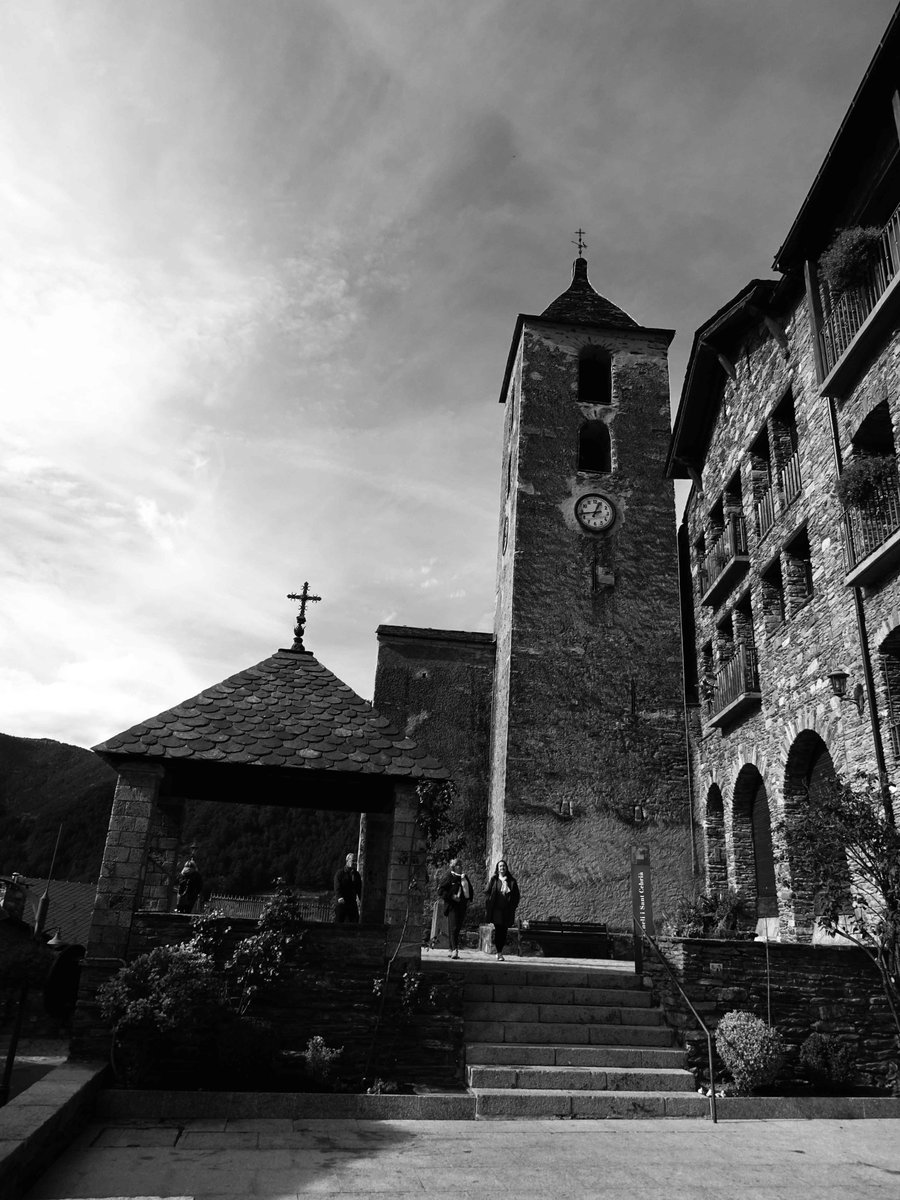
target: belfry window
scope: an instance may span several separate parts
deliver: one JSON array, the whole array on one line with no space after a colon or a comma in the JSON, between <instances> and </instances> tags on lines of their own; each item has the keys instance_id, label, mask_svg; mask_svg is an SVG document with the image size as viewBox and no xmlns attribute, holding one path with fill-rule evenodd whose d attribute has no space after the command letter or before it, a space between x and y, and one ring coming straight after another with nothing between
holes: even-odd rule
<instances>
[{"instance_id":1,"label":"belfry window","mask_svg":"<svg viewBox=\"0 0 900 1200\"><path fill-rule=\"evenodd\" d=\"M607 352L597 347L587 347L581 354L579 361L578 392L578 402L582 404L601 405L608 405L612 403L611 371L611 359Z\"/></svg>"},{"instance_id":2,"label":"belfry window","mask_svg":"<svg viewBox=\"0 0 900 1200\"><path fill-rule=\"evenodd\" d=\"M608 426L602 421L588 421L581 427L579 438L578 461L578 470L599 473L608 473L612 470L611 459L611 440Z\"/></svg>"}]
</instances>

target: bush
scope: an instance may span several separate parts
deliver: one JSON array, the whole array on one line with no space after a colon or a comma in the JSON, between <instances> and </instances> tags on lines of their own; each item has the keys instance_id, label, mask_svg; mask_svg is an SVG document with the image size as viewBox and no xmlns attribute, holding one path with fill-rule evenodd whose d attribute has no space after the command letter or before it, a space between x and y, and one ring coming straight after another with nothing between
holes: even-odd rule
<instances>
[{"instance_id":1,"label":"bush","mask_svg":"<svg viewBox=\"0 0 900 1200\"><path fill-rule=\"evenodd\" d=\"M785 1049L783 1040L777 1029L771 1028L760 1018L750 1012L734 1010L725 1014L719 1022L715 1032L716 1049L734 1079L736 1094L747 1095L757 1088L774 1082L784 1061Z\"/></svg>"},{"instance_id":2,"label":"bush","mask_svg":"<svg viewBox=\"0 0 900 1200\"><path fill-rule=\"evenodd\" d=\"M674 914L664 921L664 927L669 936L727 939L737 933L749 912L747 898L740 890L728 889L721 893L701 894L695 898L683 897L676 903Z\"/></svg>"},{"instance_id":3,"label":"bush","mask_svg":"<svg viewBox=\"0 0 900 1200\"><path fill-rule=\"evenodd\" d=\"M844 468L836 483L835 493L843 506L865 511L877 503L885 494L896 490L898 478L896 458L891 455L860 455L851 459Z\"/></svg>"},{"instance_id":4,"label":"bush","mask_svg":"<svg viewBox=\"0 0 900 1200\"><path fill-rule=\"evenodd\" d=\"M827 250L820 257L818 266L820 275L827 284L830 292L835 297L864 284L877 259L881 246L881 229L873 226L866 227L856 226L839 231Z\"/></svg>"},{"instance_id":5,"label":"bush","mask_svg":"<svg viewBox=\"0 0 900 1200\"><path fill-rule=\"evenodd\" d=\"M321 1084L328 1088L332 1086L337 1068L337 1062L343 1052L343 1048L329 1048L321 1036L317 1035L310 1039L305 1050L302 1054L307 1074L314 1082Z\"/></svg>"},{"instance_id":6,"label":"bush","mask_svg":"<svg viewBox=\"0 0 900 1200\"><path fill-rule=\"evenodd\" d=\"M813 1032L801 1045L799 1051L799 1062L810 1082L822 1086L835 1086L849 1082L853 1072L853 1059L849 1048L836 1038Z\"/></svg>"}]
</instances>

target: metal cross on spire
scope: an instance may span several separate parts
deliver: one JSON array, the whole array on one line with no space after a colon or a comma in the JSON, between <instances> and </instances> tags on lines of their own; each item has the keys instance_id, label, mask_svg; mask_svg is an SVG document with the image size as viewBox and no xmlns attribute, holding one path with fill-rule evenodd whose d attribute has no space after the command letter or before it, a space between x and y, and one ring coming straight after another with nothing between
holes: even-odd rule
<instances>
[{"instance_id":1,"label":"metal cross on spire","mask_svg":"<svg viewBox=\"0 0 900 1200\"><path fill-rule=\"evenodd\" d=\"M288 594L287 599L299 602L300 608L294 630L294 640L291 650L304 651L303 639L306 620L306 607L308 603L318 602L323 598L310 594L309 585L305 580L302 590L299 594L294 593Z\"/></svg>"},{"instance_id":2,"label":"metal cross on spire","mask_svg":"<svg viewBox=\"0 0 900 1200\"><path fill-rule=\"evenodd\" d=\"M585 231L580 228L576 232L576 238L572 239L572 244L575 244L578 248L579 257L583 257L583 250L587 248L587 244L584 240Z\"/></svg>"}]
</instances>

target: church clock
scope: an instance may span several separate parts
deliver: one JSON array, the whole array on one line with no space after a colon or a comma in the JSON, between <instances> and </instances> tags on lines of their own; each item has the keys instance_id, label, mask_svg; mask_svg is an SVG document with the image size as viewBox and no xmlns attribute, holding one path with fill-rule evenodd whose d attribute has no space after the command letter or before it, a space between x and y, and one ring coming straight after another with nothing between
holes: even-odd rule
<instances>
[{"instance_id":1,"label":"church clock","mask_svg":"<svg viewBox=\"0 0 900 1200\"><path fill-rule=\"evenodd\" d=\"M604 532L611 527L615 519L615 510L608 498L596 493L590 493L579 497L575 504L575 516L583 528L592 532Z\"/></svg>"}]
</instances>

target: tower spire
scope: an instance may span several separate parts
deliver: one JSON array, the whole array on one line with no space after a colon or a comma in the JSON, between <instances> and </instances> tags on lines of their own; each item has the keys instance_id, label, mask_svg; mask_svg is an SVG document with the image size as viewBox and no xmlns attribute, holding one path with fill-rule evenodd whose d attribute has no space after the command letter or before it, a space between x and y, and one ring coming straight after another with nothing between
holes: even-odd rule
<instances>
[{"instance_id":1,"label":"tower spire","mask_svg":"<svg viewBox=\"0 0 900 1200\"><path fill-rule=\"evenodd\" d=\"M578 256L579 258L583 257L583 252L587 247L588 244L584 240L585 231L580 228L575 232L576 236L572 240L572 244L576 245L578 249Z\"/></svg>"}]
</instances>

